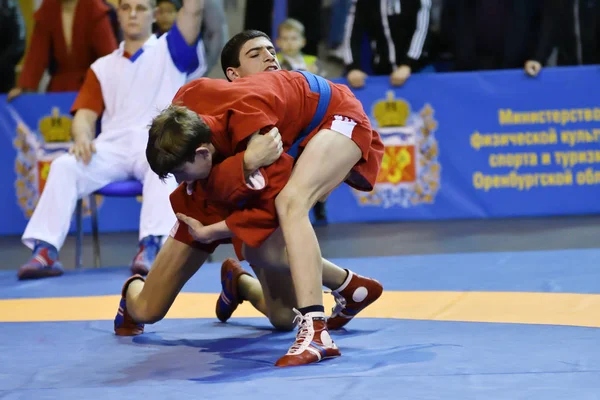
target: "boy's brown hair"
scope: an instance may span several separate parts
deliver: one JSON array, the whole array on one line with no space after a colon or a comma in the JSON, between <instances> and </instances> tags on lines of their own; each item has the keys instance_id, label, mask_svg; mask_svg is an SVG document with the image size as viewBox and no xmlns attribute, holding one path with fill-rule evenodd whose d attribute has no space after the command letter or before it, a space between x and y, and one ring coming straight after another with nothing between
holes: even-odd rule
<instances>
[{"instance_id":1,"label":"boy's brown hair","mask_svg":"<svg viewBox=\"0 0 600 400\"><path fill-rule=\"evenodd\" d=\"M161 179L165 179L172 171L187 162L193 162L199 145L211 143L212 134L208 126L199 115L183 106L171 105L153 119L149 129L149 136L146 151L146 157L151 168Z\"/></svg>"}]
</instances>

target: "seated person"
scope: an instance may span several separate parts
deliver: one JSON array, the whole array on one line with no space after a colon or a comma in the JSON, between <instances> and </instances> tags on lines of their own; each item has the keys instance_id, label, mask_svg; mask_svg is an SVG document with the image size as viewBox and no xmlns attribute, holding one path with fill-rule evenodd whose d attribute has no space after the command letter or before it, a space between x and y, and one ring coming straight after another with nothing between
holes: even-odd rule
<instances>
[{"instance_id":1,"label":"seated person","mask_svg":"<svg viewBox=\"0 0 600 400\"><path fill-rule=\"evenodd\" d=\"M58 257L58 251L62 247L70 226L70 221L78 199L89 195L111 182L133 178L143 181L143 201L140 218L139 247L131 267L133 273L147 274L158 251L176 219L169 206L169 195L176 186L174 179L168 179L164 182L150 169L145 156L145 148L148 136L147 127L158 110L168 105L188 76L204 66L199 64L198 55L200 22L202 14L202 0L186 0L178 14L176 23L168 33L158 38L151 33L156 0L121 0L118 8L119 20L125 37L119 49L93 63L72 108L75 114L72 126L74 144L68 154L62 155L52 162L46 185L22 237L23 243L33 249L33 257L17 271L19 280L63 275L63 268ZM102 132L94 139L96 123L101 114Z\"/></svg>"}]
</instances>

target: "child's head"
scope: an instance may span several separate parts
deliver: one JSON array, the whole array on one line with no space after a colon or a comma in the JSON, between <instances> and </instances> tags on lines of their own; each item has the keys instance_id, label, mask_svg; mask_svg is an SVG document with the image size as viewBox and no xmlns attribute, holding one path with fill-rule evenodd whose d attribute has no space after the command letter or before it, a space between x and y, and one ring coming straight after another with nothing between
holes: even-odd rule
<instances>
[{"instance_id":1,"label":"child's head","mask_svg":"<svg viewBox=\"0 0 600 400\"><path fill-rule=\"evenodd\" d=\"M181 4L179 0L157 0L156 20L156 24L161 34L169 31L175 22L177 15L178 10L181 8Z\"/></svg>"},{"instance_id":2,"label":"child's head","mask_svg":"<svg viewBox=\"0 0 600 400\"><path fill-rule=\"evenodd\" d=\"M208 177L212 167L212 158L215 148L211 143L212 135L210 128L199 115L185 107L172 104L154 118L149 129L149 135L146 150L146 158L151 168L162 180L173 174L177 182L190 182Z\"/></svg>"},{"instance_id":3,"label":"child's head","mask_svg":"<svg viewBox=\"0 0 600 400\"><path fill-rule=\"evenodd\" d=\"M279 25L278 30L278 36L276 42L277 45L283 54L294 55L300 52L305 45L305 29L302 23L294 19L288 18Z\"/></svg>"}]
</instances>

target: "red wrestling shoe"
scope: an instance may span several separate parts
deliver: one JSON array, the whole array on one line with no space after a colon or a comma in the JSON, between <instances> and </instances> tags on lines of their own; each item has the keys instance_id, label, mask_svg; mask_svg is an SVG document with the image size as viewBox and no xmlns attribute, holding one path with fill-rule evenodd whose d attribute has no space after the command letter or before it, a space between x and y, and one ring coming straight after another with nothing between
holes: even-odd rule
<instances>
[{"instance_id":1,"label":"red wrestling shoe","mask_svg":"<svg viewBox=\"0 0 600 400\"><path fill-rule=\"evenodd\" d=\"M127 280L124 285L122 291L122 296L117 314L114 321L114 330L116 335L121 336L135 336L144 332L144 324L136 323L130 315L128 314L126 304L126 292L130 283L137 279L144 281L143 277L140 275L134 275Z\"/></svg>"},{"instance_id":2,"label":"red wrestling shoe","mask_svg":"<svg viewBox=\"0 0 600 400\"><path fill-rule=\"evenodd\" d=\"M221 269L221 278L222 290L216 304L216 317L222 322L226 322L237 308L243 301L240 297L238 289L238 282L241 275L251 275L245 271L237 261L228 257L223 263Z\"/></svg>"},{"instance_id":3,"label":"red wrestling shoe","mask_svg":"<svg viewBox=\"0 0 600 400\"><path fill-rule=\"evenodd\" d=\"M332 315L327 321L327 328L331 330L341 329L344 326L361 311L375 301L381 296L383 289L382 285L375 279L363 277L348 270L348 276L343 284L336 290L331 292L335 299L336 304L332 311Z\"/></svg>"},{"instance_id":4,"label":"red wrestling shoe","mask_svg":"<svg viewBox=\"0 0 600 400\"><path fill-rule=\"evenodd\" d=\"M32 257L28 262L20 267L17 274L19 280L34 279L59 276L64 273L63 267L58 258L58 252L55 247L47 243L39 241L36 241L36 243Z\"/></svg>"},{"instance_id":5,"label":"red wrestling shoe","mask_svg":"<svg viewBox=\"0 0 600 400\"><path fill-rule=\"evenodd\" d=\"M279 367L296 366L309 364L318 362L328 358L339 357L341 353L329 334L325 320L325 314L321 312L312 312L302 315L298 310L294 309L297 316L294 321L300 320L298 333L295 341L286 354L274 364Z\"/></svg>"}]
</instances>

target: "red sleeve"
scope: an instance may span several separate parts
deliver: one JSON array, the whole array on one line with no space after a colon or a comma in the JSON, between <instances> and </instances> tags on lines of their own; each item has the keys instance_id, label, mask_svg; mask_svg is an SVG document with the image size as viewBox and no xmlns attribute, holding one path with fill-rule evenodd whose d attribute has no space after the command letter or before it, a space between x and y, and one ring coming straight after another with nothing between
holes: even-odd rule
<instances>
[{"instance_id":1,"label":"red sleeve","mask_svg":"<svg viewBox=\"0 0 600 400\"><path fill-rule=\"evenodd\" d=\"M29 47L24 62L23 68L19 78L18 87L24 89L33 91L37 90L42 76L49 64L50 51L51 47L51 39L50 32L46 29L45 25L38 20L36 20Z\"/></svg>"},{"instance_id":2,"label":"red sleeve","mask_svg":"<svg viewBox=\"0 0 600 400\"><path fill-rule=\"evenodd\" d=\"M280 192L287 183L292 171L294 160L291 156L284 154L278 161L264 169L264 175L269 177L269 183L257 198L250 199L243 209L240 209L233 212L225 220L228 227L236 237L240 238L243 242L252 247L258 247L276 230L279 225L275 205L275 199Z\"/></svg>"},{"instance_id":3,"label":"red sleeve","mask_svg":"<svg viewBox=\"0 0 600 400\"><path fill-rule=\"evenodd\" d=\"M279 121L275 109L278 105L262 97L256 96L247 98L245 102L239 102L235 103L235 108L232 107L229 111L228 129L231 135L232 143L234 151L240 143L247 139L255 132L264 129L269 129L277 125Z\"/></svg>"},{"instance_id":4,"label":"red sleeve","mask_svg":"<svg viewBox=\"0 0 600 400\"><path fill-rule=\"evenodd\" d=\"M256 87L247 84L239 85L234 82L230 82L208 78L202 78L192 81L181 87L174 97L172 103L184 106L204 117L217 116L225 116L222 118L218 118L223 125L222 129L227 131L227 141L231 146L226 156L240 151L239 146L255 132L265 128L276 126L279 121L276 110L281 113L285 106L275 92L269 94L252 92Z\"/></svg>"},{"instance_id":5,"label":"red sleeve","mask_svg":"<svg viewBox=\"0 0 600 400\"><path fill-rule=\"evenodd\" d=\"M235 150L239 144L250 137L255 132L263 129L269 129L277 125L279 121L275 113L270 110L270 106L265 105L263 109L247 104L236 105L236 108L230 110L229 125L229 133L231 133L232 147Z\"/></svg>"},{"instance_id":6,"label":"red sleeve","mask_svg":"<svg viewBox=\"0 0 600 400\"><path fill-rule=\"evenodd\" d=\"M267 174L263 168L259 169L259 175L262 181L260 185L251 187L246 180L243 161L245 152L242 152L227 158L222 162L213 166L210 175L203 185L206 193L210 193L211 200L226 202L234 206L239 205L239 203L247 201L250 197L255 196L260 194L268 184Z\"/></svg>"},{"instance_id":7,"label":"red sleeve","mask_svg":"<svg viewBox=\"0 0 600 400\"><path fill-rule=\"evenodd\" d=\"M97 77L90 67L87 72L86 77L82 86L80 89L71 109L71 113L73 114L80 109L89 109L95 112L99 115L104 111L104 105L102 91L100 83Z\"/></svg>"},{"instance_id":8,"label":"red sleeve","mask_svg":"<svg viewBox=\"0 0 600 400\"><path fill-rule=\"evenodd\" d=\"M109 15L104 13L104 16L95 22L95 24L92 36L93 40L92 45L97 58L99 58L109 54L117 48L117 42L111 25Z\"/></svg>"},{"instance_id":9,"label":"red sleeve","mask_svg":"<svg viewBox=\"0 0 600 400\"><path fill-rule=\"evenodd\" d=\"M206 225L213 224L224 220L228 214L229 210L223 207L219 207L216 203L209 202L200 196L194 190L191 195L187 193L187 185L183 183L169 195L172 208L175 213L181 213L191 217ZM192 247L212 253L220 244L232 243L230 239L224 239L209 244L205 244L195 241L189 232L187 225L180 221L178 221L173 228L170 235L176 240Z\"/></svg>"}]
</instances>

